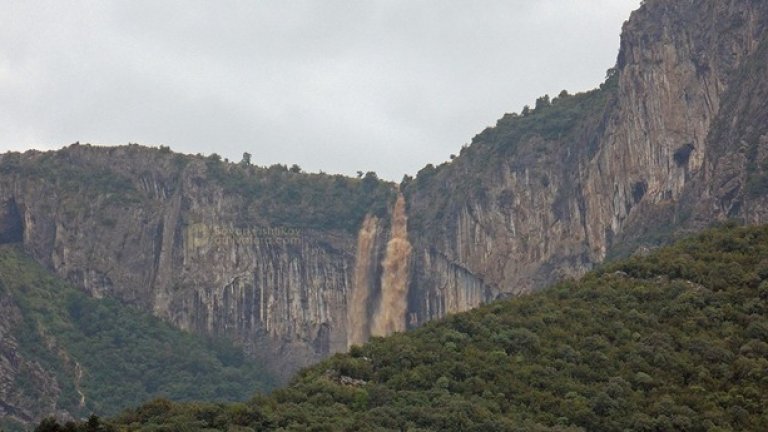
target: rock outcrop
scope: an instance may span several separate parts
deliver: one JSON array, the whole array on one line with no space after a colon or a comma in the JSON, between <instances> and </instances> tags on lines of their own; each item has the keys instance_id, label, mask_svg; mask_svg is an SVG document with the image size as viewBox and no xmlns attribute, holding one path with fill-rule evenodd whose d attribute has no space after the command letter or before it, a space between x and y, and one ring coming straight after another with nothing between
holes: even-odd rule
<instances>
[{"instance_id":1,"label":"rock outcrop","mask_svg":"<svg viewBox=\"0 0 768 432\"><path fill-rule=\"evenodd\" d=\"M25 357L19 348L19 342L13 334L13 328L22 325L23 316L0 281L0 423L8 423L25 424L38 419L41 412L51 415L61 415L57 406L61 391L55 375L50 371L46 370L38 363Z\"/></svg>"},{"instance_id":2,"label":"rock outcrop","mask_svg":"<svg viewBox=\"0 0 768 432\"><path fill-rule=\"evenodd\" d=\"M562 277L578 276L610 255L627 254L640 245L669 241L673 234L734 217L750 223L766 223L768 118L766 105L768 50L768 3L747 1L712 1L680 2L647 0L624 26L617 64L600 90L574 96L564 94L553 100L543 99L525 116L507 115L494 127L478 135L456 160L435 169L428 166L407 188L411 215L421 221L415 240L418 272L412 280L416 322L423 322L453 310L464 310L495 297L529 291ZM443 298L435 306L425 307L426 298ZM464 297L455 307L455 297Z\"/></svg>"}]
</instances>

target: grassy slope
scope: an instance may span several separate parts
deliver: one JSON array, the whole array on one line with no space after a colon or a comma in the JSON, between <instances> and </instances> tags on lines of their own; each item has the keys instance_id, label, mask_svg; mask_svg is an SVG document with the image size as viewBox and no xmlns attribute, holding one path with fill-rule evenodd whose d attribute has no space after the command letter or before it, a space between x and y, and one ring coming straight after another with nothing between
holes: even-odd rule
<instances>
[{"instance_id":1,"label":"grassy slope","mask_svg":"<svg viewBox=\"0 0 768 432\"><path fill-rule=\"evenodd\" d=\"M251 395L255 391L271 388L270 380L257 365L245 359L241 351L226 341L211 341L180 331L149 315L109 299L93 299L49 273L22 253L17 246L0 246L0 282L22 312L23 324L14 329L21 353L25 358L39 362L45 369L54 371L62 391L59 405L77 415L96 412L102 415L113 414L126 407L160 395L179 400L207 399L218 400L238 400ZM86 397L86 406L80 410L75 381L76 362L82 366L84 373L79 387ZM25 389L28 396L34 397L36 389L25 387L25 377L22 373L15 384Z\"/></svg>"},{"instance_id":2,"label":"grassy slope","mask_svg":"<svg viewBox=\"0 0 768 432\"><path fill-rule=\"evenodd\" d=\"M750 228L723 227L663 249L650 256L610 264L576 282L563 283L536 294L491 304L470 312L452 316L407 333L377 340L301 372L290 386L241 404L176 404L159 399L114 418L115 424L133 430L173 430L182 427L253 430L410 430L641 431L682 430L689 431L768 430L768 297L768 227Z\"/></svg>"}]
</instances>

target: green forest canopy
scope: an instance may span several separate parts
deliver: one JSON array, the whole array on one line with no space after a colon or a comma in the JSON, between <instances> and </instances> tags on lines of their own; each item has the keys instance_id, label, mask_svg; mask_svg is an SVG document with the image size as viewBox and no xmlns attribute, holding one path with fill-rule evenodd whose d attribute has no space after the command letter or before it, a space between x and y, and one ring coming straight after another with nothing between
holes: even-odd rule
<instances>
[{"instance_id":1,"label":"green forest canopy","mask_svg":"<svg viewBox=\"0 0 768 432\"><path fill-rule=\"evenodd\" d=\"M272 388L272 379L260 366L246 358L241 349L224 339L214 341L179 330L147 313L122 304L114 299L94 299L52 275L24 254L18 245L2 245L0 249L0 295L9 296L21 312L22 321L12 329L22 358L39 363L45 370L52 371L61 390L57 406L76 415L85 415L94 412L104 415L114 415L126 407L135 405L154 397L164 396L176 400L207 400L230 401L246 399L254 393ZM41 395L29 370L22 368L14 383L29 400L39 400ZM75 381L75 363L80 363L84 373L79 389L84 393L86 406L81 408Z\"/></svg>"}]
</instances>

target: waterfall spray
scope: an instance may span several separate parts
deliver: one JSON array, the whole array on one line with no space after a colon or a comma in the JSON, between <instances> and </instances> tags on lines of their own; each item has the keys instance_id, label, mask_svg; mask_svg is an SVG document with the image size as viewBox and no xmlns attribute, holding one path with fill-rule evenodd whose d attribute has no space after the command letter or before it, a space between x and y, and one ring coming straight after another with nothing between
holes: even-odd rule
<instances>
[{"instance_id":1,"label":"waterfall spray","mask_svg":"<svg viewBox=\"0 0 768 432\"><path fill-rule=\"evenodd\" d=\"M372 268L372 258L376 253L376 239L378 231L378 217L367 215L358 234L353 286L348 308L347 322L348 346L364 344L368 339L370 332L367 306L372 284L371 276Z\"/></svg>"},{"instance_id":2,"label":"waterfall spray","mask_svg":"<svg viewBox=\"0 0 768 432\"><path fill-rule=\"evenodd\" d=\"M397 198L392 214L391 229L391 237L387 244L385 259L382 266L381 293L380 302L373 318L371 329L371 334L375 336L383 336L406 329L406 319L408 284L409 271L408 266L412 247L408 240L407 227L407 218L404 198L401 192Z\"/></svg>"}]
</instances>

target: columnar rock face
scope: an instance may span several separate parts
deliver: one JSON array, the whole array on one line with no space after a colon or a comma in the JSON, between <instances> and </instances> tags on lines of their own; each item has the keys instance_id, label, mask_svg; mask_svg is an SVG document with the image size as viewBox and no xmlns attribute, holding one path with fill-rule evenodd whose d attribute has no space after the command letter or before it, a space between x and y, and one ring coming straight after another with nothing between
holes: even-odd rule
<instances>
[{"instance_id":1,"label":"columnar rock face","mask_svg":"<svg viewBox=\"0 0 768 432\"><path fill-rule=\"evenodd\" d=\"M407 288L407 267L387 264L387 246L391 235L407 237L403 200L383 203L385 215L368 214L359 233L339 228L306 227L288 220L265 215L263 207L272 201L248 199L246 189L233 193L213 171L223 163L136 146L101 148L76 145L55 153L5 154L0 161L5 173L0 179L0 238L22 242L32 256L95 297L113 296L147 310L185 330L234 339L256 358L265 361L279 378L287 379L296 369L348 348L348 343L362 343L369 337L374 314L382 297L381 286L393 265L402 288ZM351 181L365 194L366 180L332 179L343 192ZM390 212L398 209L403 224L388 232ZM279 175L297 181L304 175L285 171ZM249 183L250 187L275 183L265 178ZM109 182L95 180L107 171ZM230 167L246 173L252 168ZM39 166L52 171L36 171Z\"/></svg>"},{"instance_id":2,"label":"columnar rock face","mask_svg":"<svg viewBox=\"0 0 768 432\"><path fill-rule=\"evenodd\" d=\"M346 311L355 262L354 236L345 231L278 227L261 217L243 197L228 193L211 179L203 160L191 160L182 167L176 166L179 157L136 146L102 149L76 145L57 154L52 166L69 166L87 175L114 166L114 175L126 179L126 184L111 188L97 183L87 187L77 182L70 191L61 178L51 179L45 174L30 176L27 171L4 174L0 179L0 203L6 203L1 214L12 215L9 202L17 209L24 228L19 231L9 215L3 235L19 235L32 256L95 297L113 296L146 309L183 329L214 335L226 335L243 344L250 353L274 365L274 370L287 377L295 369L347 347ZM34 167L51 155L30 153L21 156Z\"/></svg>"},{"instance_id":3,"label":"columnar rock face","mask_svg":"<svg viewBox=\"0 0 768 432\"><path fill-rule=\"evenodd\" d=\"M462 311L500 297L527 292L561 277L578 276L613 253L625 253L644 243L653 244L677 231L733 217L756 223L768 221L768 72L768 3L749 0L697 1L647 0L625 26L617 64L599 91L542 100L531 114L503 116L496 127L483 131L452 163L424 169L414 180L402 185L403 199L387 198L376 208L364 208L345 225L326 217L321 224L301 224L337 204L342 211L352 203L331 203L302 192L312 184L299 173L290 178L306 188L287 189L258 201L252 197L280 184L248 179L248 169L136 146L105 148L75 146L56 152L0 155L0 243L21 241L33 257L94 296L112 296L144 308L186 330L235 338L254 356L265 360L286 377L296 368L363 341L377 330L376 318L383 295L396 294L386 302L397 306L397 323L384 326L384 333ZM380 182L368 177L356 182L363 194ZM353 180L335 179L334 190L344 191ZM389 244L400 253L397 261L389 261ZM275 207L299 209L295 212L276 213Z\"/></svg>"}]
</instances>

